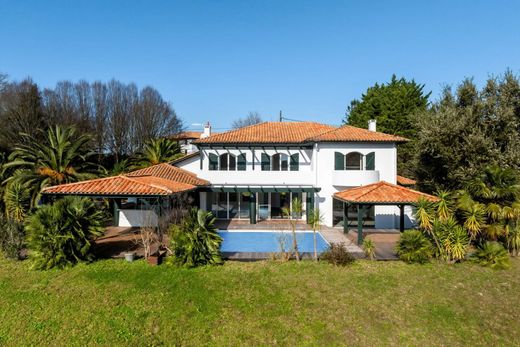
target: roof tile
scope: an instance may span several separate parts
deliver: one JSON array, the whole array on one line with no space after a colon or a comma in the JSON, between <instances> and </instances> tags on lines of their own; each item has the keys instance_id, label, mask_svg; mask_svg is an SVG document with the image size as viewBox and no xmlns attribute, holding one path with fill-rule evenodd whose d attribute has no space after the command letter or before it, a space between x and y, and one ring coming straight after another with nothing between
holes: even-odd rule
<instances>
[{"instance_id":1,"label":"roof tile","mask_svg":"<svg viewBox=\"0 0 520 347\"><path fill-rule=\"evenodd\" d=\"M438 201L437 197L424 193L408 188L392 184L384 181L381 181L376 183L344 190L340 192L335 193L334 197L345 202L358 203L406 204L412 204L417 202L421 197L431 201Z\"/></svg>"}]
</instances>

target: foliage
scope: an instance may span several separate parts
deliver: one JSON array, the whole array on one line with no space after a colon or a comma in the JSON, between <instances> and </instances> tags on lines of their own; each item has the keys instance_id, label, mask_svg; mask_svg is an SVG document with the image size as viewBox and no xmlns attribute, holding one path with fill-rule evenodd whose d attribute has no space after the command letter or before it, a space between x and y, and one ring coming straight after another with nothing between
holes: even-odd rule
<instances>
[{"instance_id":1,"label":"foliage","mask_svg":"<svg viewBox=\"0 0 520 347\"><path fill-rule=\"evenodd\" d=\"M136 160L136 167L142 168L158 164L172 161L176 159L181 156L180 149L178 142L165 138L161 138L157 139L153 139L144 145L144 149L137 155Z\"/></svg>"},{"instance_id":2,"label":"foliage","mask_svg":"<svg viewBox=\"0 0 520 347\"><path fill-rule=\"evenodd\" d=\"M258 124L263 122L261 117L259 113L257 112L249 112L249 113L246 117L237 119L232 122L232 127L233 129L237 129L248 126Z\"/></svg>"},{"instance_id":3,"label":"foliage","mask_svg":"<svg viewBox=\"0 0 520 347\"><path fill-rule=\"evenodd\" d=\"M470 239L466 230L451 216L446 220L436 219L433 224L432 235L434 235L437 247L436 252L440 258L448 262L455 262L463 260L466 256L469 250L470 243Z\"/></svg>"},{"instance_id":4,"label":"foliage","mask_svg":"<svg viewBox=\"0 0 520 347\"><path fill-rule=\"evenodd\" d=\"M36 269L49 269L55 267L61 268L75 264L81 261L89 261L93 259L91 250L93 238L101 236L104 230L103 225L106 218L103 212L95 206L91 199L68 196L50 205L44 205L40 207L26 221L27 240L33 265Z\"/></svg>"},{"instance_id":5,"label":"foliage","mask_svg":"<svg viewBox=\"0 0 520 347\"><path fill-rule=\"evenodd\" d=\"M343 266L351 264L355 261L354 257L349 253L344 243L331 243L329 249L321 254L320 259L325 261L336 266Z\"/></svg>"},{"instance_id":6,"label":"foliage","mask_svg":"<svg viewBox=\"0 0 520 347\"><path fill-rule=\"evenodd\" d=\"M6 214L10 219L19 223L23 222L24 219L30 208L30 191L26 186L19 182L14 181L6 185L4 192L4 196L3 196Z\"/></svg>"},{"instance_id":7,"label":"foliage","mask_svg":"<svg viewBox=\"0 0 520 347\"><path fill-rule=\"evenodd\" d=\"M5 180L4 183L17 182L29 190L31 198L31 206L35 206L39 199L41 190L48 186L78 181L94 177L99 168L87 160L94 154L86 147L91 138L84 134L78 134L77 130L73 127L64 128L57 126L47 131L46 136L43 142L27 134L21 135L26 143L21 143L14 147L13 151L9 157L9 162L4 165L4 169L14 170L13 175Z\"/></svg>"},{"instance_id":8,"label":"foliage","mask_svg":"<svg viewBox=\"0 0 520 347\"><path fill-rule=\"evenodd\" d=\"M517 220L514 227L510 228L506 237L506 244L509 250L513 256L518 256L520 252L520 222Z\"/></svg>"},{"instance_id":9,"label":"foliage","mask_svg":"<svg viewBox=\"0 0 520 347\"><path fill-rule=\"evenodd\" d=\"M374 260L375 258L375 249L376 249L374 241L370 239L366 238L363 241L362 245L363 251L364 251L366 256L371 260Z\"/></svg>"},{"instance_id":10,"label":"foliage","mask_svg":"<svg viewBox=\"0 0 520 347\"><path fill-rule=\"evenodd\" d=\"M222 263L220 251L220 247L222 240L215 227L215 217L209 212L193 208L183 220L180 226L173 224L170 230L170 244L173 255L170 262L183 266L190 267L195 267L205 265L213 265Z\"/></svg>"},{"instance_id":11,"label":"foliage","mask_svg":"<svg viewBox=\"0 0 520 347\"><path fill-rule=\"evenodd\" d=\"M322 224L324 220L324 216L323 215L318 208L314 208L309 215L309 219L308 222L311 226L313 230L313 238L314 252L314 256L315 260L318 260L317 245L317 233L321 228L321 224Z\"/></svg>"},{"instance_id":12,"label":"foliage","mask_svg":"<svg viewBox=\"0 0 520 347\"><path fill-rule=\"evenodd\" d=\"M472 256L472 260L480 265L489 267L495 269L506 269L510 267L510 258L508 253L506 249L499 243L495 241L490 242L486 242L478 248Z\"/></svg>"},{"instance_id":13,"label":"foliage","mask_svg":"<svg viewBox=\"0 0 520 347\"><path fill-rule=\"evenodd\" d=\"M481 173L486 166L498 166L504 168L520 169L520 140L519 133L520 125L520 80L512 72L508 71L502 76L489 78L485 86L480 91L471 79L464 80L457 88L455 92L446 87L440 100L432 105L431 109L421 112L413 119L417 133L412 160L416 178L420 189L431 192L441 189L454 191L464 188L465 182Z\"/></svg>"},{"instance_id":14,"label":"foliage","mask_svg":"<svg viewBox=\"0 0 520 347\"><path fill-rule=\"evenodd\" d=\"M400 259L408 263L425 263L429 261L432 257L433 253L433 248L431 243L429 239L424 236L421 231L417 230L408 230L402 233L399 241L396 246L396 252Z\"/></svg>"},{"instance_id":15,"label":"foliage","mask_svg":"<svg viewBox=\"0 0 520 347\"><path fill-rule=\"evenodd\" d=\"M21 257L20 253L24 246L25 237L24 229L22 224L16 221L8 219L4 215L0 214L0 249L6 257L16 259Z\"/></svg>"},{"instance_id":16,"label":"foliage","mask_svg":"<svg viewBox=\"0 0 520 347\"><path fill-rule=\"evenodd\" d=\"M366 92L362 95L361 100L352 100L347 110L345 123L362 128L367 128L368 122L371 118L377 120L377 130L383 132L391 134L400 135L412 140L416 137L416 128L412 116L416 113L426 111L428 104L428 99L432 92L424 93L424 85L417 84L414 80L408 81L404 78L398 78L393 74L389 83L377 84L368 88ZM400 145L398 153L398 161L399 171L406 175L413 175L411 163L408 159L412 156L414 149L413 141L411 143Z\"/></svg>"},{"instance_id":17,"label":"foliage","mask_svg":"<svg viewBox=\"0 0 520 347\"><path fill-rule=\"evenodd\" d=\"M294 198L291 203L289 207L282 208L282 213L285 217L289 219L289 222L291 226L293 243L293 251L297 261L301 260L300 259L296 235L296 228L297 218L302 215L303 209L302 200L298 198Z\"/></svg>"}]
</instances>

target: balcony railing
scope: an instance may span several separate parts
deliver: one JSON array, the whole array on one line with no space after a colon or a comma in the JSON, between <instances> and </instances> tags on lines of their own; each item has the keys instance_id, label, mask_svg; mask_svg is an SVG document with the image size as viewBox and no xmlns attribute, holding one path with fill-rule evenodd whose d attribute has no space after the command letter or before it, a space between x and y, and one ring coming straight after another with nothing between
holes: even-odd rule
<instances>
[{"instance_id":1,"label":"balcony railing","mask_svg":"<svg viewBox=\"0 0 520 347\"><path fill-rule=\"evenodd\" d=\"M379 171L375 170L334 170L332 179L333 185L342 186L354 187L355 186L365 185L378 182L380 179Z\"/></svg>"}]
</instances>

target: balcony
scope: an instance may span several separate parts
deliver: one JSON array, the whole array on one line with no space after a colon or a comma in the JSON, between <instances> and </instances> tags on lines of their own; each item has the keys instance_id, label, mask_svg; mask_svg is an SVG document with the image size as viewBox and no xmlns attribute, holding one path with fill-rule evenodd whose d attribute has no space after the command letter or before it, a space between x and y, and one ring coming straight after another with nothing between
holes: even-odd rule
<instances>
[{"instance_id":1,"label":"balcony","mask_svg":"<svg viewBox=\"0 0 520 347\"><path fill-rule=\"evenodd\" d=\"M352 187L356 186L365 185L378 182L380 179L379 171L375 170L334 170L332 176L332 181L333 185L339 186Z\"/></svg>"},{"instance_id":2,"label":"balcony","mask_svg":"<svg viewBox=\"0 0 520 347\"><path fill-rule=\"evenodd\" d=\"M199 174L199 177L207 180L216 185L313 185L314 181L314 174L309 171L258 171L204 171Z\"/></svg>"}]
</instances>

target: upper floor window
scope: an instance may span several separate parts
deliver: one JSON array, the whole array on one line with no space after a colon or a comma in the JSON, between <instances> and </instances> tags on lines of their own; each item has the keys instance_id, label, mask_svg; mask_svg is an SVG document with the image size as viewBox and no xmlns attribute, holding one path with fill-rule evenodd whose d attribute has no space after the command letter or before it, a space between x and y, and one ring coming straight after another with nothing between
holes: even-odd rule
<instances>
[{"instance_id":1,"label":"upper floor window","mask_svg":"<svg viewBox=\"0 0 520 347\"><path fill-rule=\"evenodd\" d=\"M247 154L243 153L237 156L229 153L224 153L219 156L213 153L209 153L208 157L209 159L209 170L214 171L218 170L221 171L236 171L234 170L242 171L246 171L246 155Z\"/></svg>"},{"instance_id":2,"label":"upper floor window","mask_svg":"<svg viewBox=\"0 0 520 347\"><path fill-rule=\"evenodd\" d=\"M289 155L282 153L277 153L271 156L265 153L261 153L261 171L299 171L299 154L295 153L289 156Z\"/></svg>"},{"instance_id":3,"label":"upper floor window","mask_svg":"<svg viewBox=\"0 0 520 347\"><path fill-rule=\"evenodd\" d=\"M352 152L345 155L339 152L335 152L335 156L334 163L335 170L364 170L375 170L375 153L371 152L364 156L360 153L356 152Z\"/></svg>"}]
</instances>

